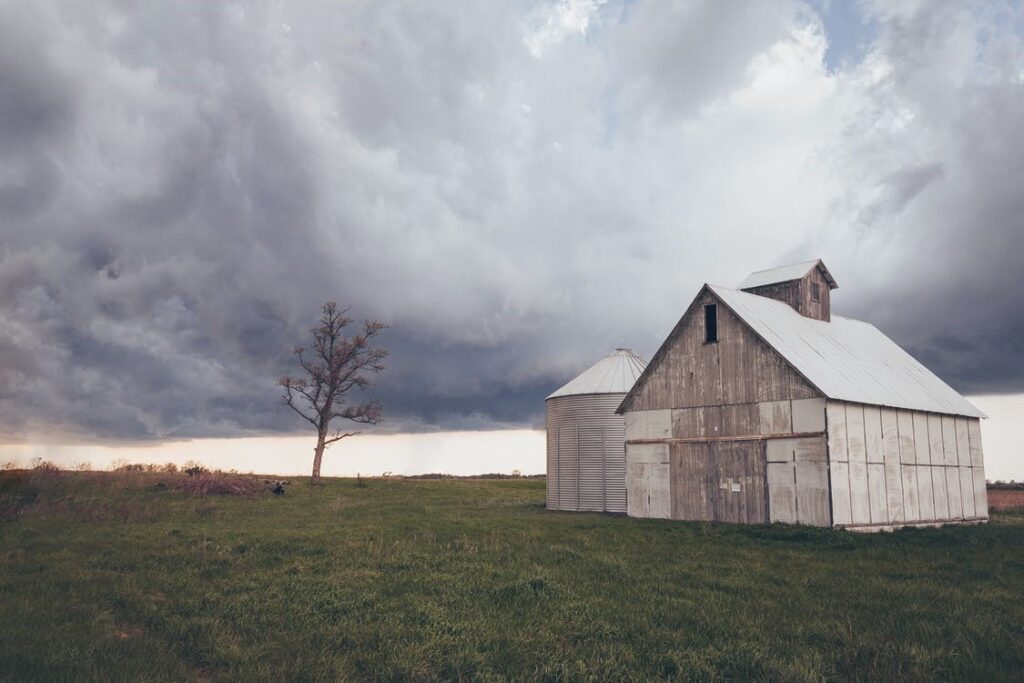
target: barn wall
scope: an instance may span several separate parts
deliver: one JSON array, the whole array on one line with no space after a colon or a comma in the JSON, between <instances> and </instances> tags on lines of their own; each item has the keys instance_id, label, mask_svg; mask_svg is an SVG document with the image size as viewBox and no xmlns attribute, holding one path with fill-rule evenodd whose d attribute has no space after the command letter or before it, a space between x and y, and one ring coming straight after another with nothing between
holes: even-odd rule
<instances>
[{"instance_id":1,"label":"barn wall","mask_svg":"<svg viewBox=\"0 0 1024 683\"><path fill-rule=\"evenodd\" d=\"M800 290L801 306L798 310L805 316L825 321L830 321L830 287L820 268L815 268L802 279ZM812 298L812 283L818 284L820 295L819 301L815 302Z\"/></svg>"},{"instance_id":2,"label":"barn wall","mask_svg":"<svg viewBox=\"0 0 1024 683\"><path fill-rule=\"evenodd\" d=\"M705 291L691 306L669 338L666 348L653 359L627 407L628 411L640 411L712 406L731 406L783 400L815 398L819 395L778 353L763 341L709 292ZM718 303L718 342L705 344L703 306L709 303Z\"/></svg>"},{"instance_id":3,"label":"barn wall","mask_svg":"<svg viewBox=\"0 0 1024 683\"><path fill-rule=\"evenodd\" d=\"M628 498L630 516L670 516L677 519L741 522L776 521L828 527L831 521L828 491L828 468L825 435L825 399L814 398L729 405L626 412L625 423ZM668 499L669 508L657 507L658 515L653 514L650 501L660 502Z\"/></svg>"},{"instance_id":4,"label":"barn wall","mask_svg":"<svg viewBox=\"0 0 1024 683\"><path fill-rule=\"evenodd\" d=\"M960 417L834 401L826 403L829 464L831 476L832 507L835 526L880 527L953 521L987 519L988 513L979 419Z\"/></svg>"},{"instance_id":5,"label":"barn wall","mask_svg":"<svg viewBox=\"0 0 1024 683\"><path fill-rule=\"evenodd\" d=\"M776 283L750 288L743 290L750 293L780 301L786 303L796 310L800 312L802 303L801 290L801 280L787 281L789 282Z\"/></svg>"},{"instance_id":6,"label":"barn wall","mask_svg":"<svg viewBox=\"0 0 1024 683\"><path fill-rule=\"evenodd\" d=\"M554 397L546 401L547 447L547 508L561 510L626 512L626 476L623 417L614 413L625 394L621 393Z\"/></svg>"}]
</instances>

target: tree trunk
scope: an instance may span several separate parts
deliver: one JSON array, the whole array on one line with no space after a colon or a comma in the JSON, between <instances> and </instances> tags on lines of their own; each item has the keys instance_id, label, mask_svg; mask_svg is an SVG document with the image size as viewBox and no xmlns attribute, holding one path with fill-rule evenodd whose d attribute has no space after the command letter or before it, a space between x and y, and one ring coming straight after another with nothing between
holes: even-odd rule
<instances>
[{"instance_id":1,"label":"tree trunk","mask_svg":"<svg viewBox=\"0 0 1024 683\"><path fill-rule=\"evenodd\" d=\"M317 444L314 451L314 457L312 473L312 483L319 483L322 459L325 448L325 434L321 432L318 436Z\"/></svg>"}]
</instances>

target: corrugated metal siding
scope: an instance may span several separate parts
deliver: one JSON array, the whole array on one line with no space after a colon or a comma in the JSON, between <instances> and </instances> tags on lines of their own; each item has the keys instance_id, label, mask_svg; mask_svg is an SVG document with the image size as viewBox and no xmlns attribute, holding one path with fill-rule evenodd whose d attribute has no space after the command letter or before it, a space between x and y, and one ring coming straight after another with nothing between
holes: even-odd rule
<instances>
[{"instance_id":1,"label":"corrugated metal siding","mask_svg":"<svg viewBox=\"0 0 1024 683\"><path fill-rule=\"evenodd\" d=\"M565 424L556 428L558 436L557 464L558 478L558 509L565 509L574 510L578 509L578 481L577 470L578 462L577 439L577 425Z\"/></svg>"},{"instance_id":2,"label":"corrugated metal siding","mask_svg":"<svg viewBox=\"0 0 1024 683\"><path fill-rule=\"evenodd\" d=\"M614 414L625 393L565 396L552 398L546 402L547 446L547 507L551 509L626 512L624 425L623 416Z\"/></svg>"},{"instance_id":3,"label":"corrugated metal siding","mask_svg":"<svg viewBox=\"0 0 1024 683\"><path fill-rule=\"evenodd\" d=\"M559 481L558 472L558 440L557 430L548 429L547 432L547 507L550 509L557 509L558 501L558 485Z\"/></svg>"},{"instance_id":4,"label":"corrugated metal siding","mask_svg":"<svg viewBox=\"0 0 1024 683\"><path fill-rule=\"evenodd\" d=\"M624 450L624 430L621 426L611 425L605 427L604 438L605 464L605 510L613 512L626 512L626 468Z\"/></svg>"}]
</instances>

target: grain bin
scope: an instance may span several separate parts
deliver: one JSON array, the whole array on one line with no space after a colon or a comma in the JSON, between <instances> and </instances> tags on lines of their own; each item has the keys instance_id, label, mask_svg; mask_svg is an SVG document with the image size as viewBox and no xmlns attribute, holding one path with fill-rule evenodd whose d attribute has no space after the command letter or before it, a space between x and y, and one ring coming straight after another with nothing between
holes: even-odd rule
<instances>
[{"instance_id":1,"label":"grain bin","mask_svg":"<svg viewBox=\"0 0 1024 683\"><path fill-rule=\"evenodd\" d=\"M646 362L629 349L618 348L546 398L547 458L547 508L560 510L626 512L624 419L614 412L646 366Z\"/></svg>"}]
</instances>

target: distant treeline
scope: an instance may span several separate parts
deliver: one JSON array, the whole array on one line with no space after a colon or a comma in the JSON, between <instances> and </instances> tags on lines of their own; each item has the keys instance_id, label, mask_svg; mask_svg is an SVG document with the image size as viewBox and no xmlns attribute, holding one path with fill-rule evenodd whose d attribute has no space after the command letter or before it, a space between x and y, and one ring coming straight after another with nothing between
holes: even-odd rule
<instances>
[{"instance_id":1,"label":"distant treeline","mask_svg":"<svg viewBox=\"0 0 1024 683\"><path fill-rule=\"evenodd\" d=\"M1017 482L1013 480L1007 481L1003 481L989 482L986 487L991 490L1024 490L1024 482Z\"/></svg>"},{"instance_id":2,"label":"distant treeline","mask_svg":"<svg viewBox=\"0 0 1024 683\"><path fill-rule=\"evenodd\" d=\"M224 471L208 468L201 463L191 460L180 466L174 463L132 463L125 460L118 460L111 463L110 472L155 473L171 474L180 473L192 476L211 474L240 474L237 470ZM386 472L379 476L359 477L365 478L441 480L454 479L482 480L523 479L544 479L546 475L542 474L524 475L513 469L512 474L500 473L490 473L470 475L457 475L441 473L431 473L415 475L405 475ZM41 458L34 458L28 468L21 468L14 462L7 462L0 464L0 470L20 470L25 469L37 472L58 473L62 471L72 471L87 472L93 469L91 463L84 462L62 467Z\"/></svg>"}]
</instances>

